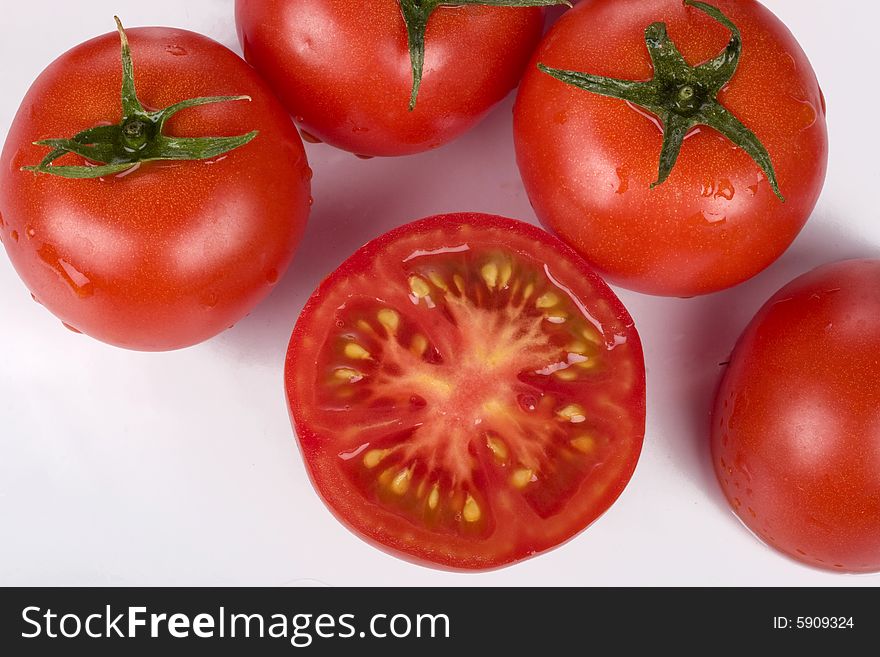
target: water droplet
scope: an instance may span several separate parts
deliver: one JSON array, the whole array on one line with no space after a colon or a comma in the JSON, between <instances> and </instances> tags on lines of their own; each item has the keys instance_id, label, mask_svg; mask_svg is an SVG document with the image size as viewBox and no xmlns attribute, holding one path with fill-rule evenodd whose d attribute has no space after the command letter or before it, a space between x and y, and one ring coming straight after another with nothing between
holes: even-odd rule
<instances>
[{"instance_id":1,"label":"water droplet","mask_svg":"<svg viewBox=\"0 0 880 657\"><path fill-rule=\"evenodd\" d=\"M734 463L737 470L745 476L747 482L752 482L752 474L747 465L742 455L738 454L735 458Z\"/></svg>"},{"instance_id":2,"label":"water droplet","mask_svg":"<svg viewBox=\"0 0 880 657\"><path fill-rule=\"evenodd\" d=\"M699 211L691 216L690 221L698 223L707 223L711 225L717 225L726 222L727 218L725 214L706 211Z\"/></svg>"},{"instance_id":3,"label":"water droplet","mask_svg":"<svg viewBox=\"0 0 880 657\"><path fill-rule=\"evenodd\" d=\"M353 126L352 131L353 133L358 134L366 133L370 131L370 128L366 127L357 126Z\"/></svg>"},{"instance_id":4,"label":"water droplet","mask_svg":"<svg viewBox=\"0 0 880 657\"><path fill-rule=\"evenodd\" d=\"M18 242L19 240L19 235L17 231L16 230L12 230L10 236L11 234L11 237L14 242Z\"/></svg>"},{"instance_id":5,"label":"water droplet","mask_svg":"<svg viewBox=\"0 0 880 657\"><path fill-rule=\"evenodd\" d=\"M359 154L356 153L355 155L358 159L365 160L369 160L374 158L374 156Z\"/></svg>"},{"instance_id":6,"label":"water droplet","mask_svg":"<svg viewBox=\"0 0 880 657\"><path fill-rule=\"evenodd\" d=\"M793 97L795 101L800 106L797 114L801 130L807 130L815 124L818 116L815 106L809 101Z\"/></svg>"},{"instance_id":7,"label":"water droplet","mask_svg":"<svg viewBox=\"0 0 880 657\"><path fill-rule=\"evenodd\" d=\"M69 324L65 322L62 322L62 324L65 328L74 333L78 334L82 334L82 332L76 328Z\"/></svg>"},{"instance_id":8,"label":"water droplet","mask_svg":"<svg viewBox=\"0 0 880 657\"><path fill-rule=\"evenodd\" d=\"M219 295L215 292L211 292L203 299L203 305L208 308L214 308L219 301Z\"/></svg>"},{"instance_id":9,"label":"water droplet","mask_svg":"<svg viewBox=\"0 0 880 657\"><path fill-rule=\"evenodd\" d=\"M278 282L279 278L279 273L276 269L272 268L266 274L266 280L269 285L274 285Z\"/></svg>"},{"instance_id":10,"label":"water droplet","mask_svg":"<svg viewBox=\"0 0 880 657\"><path fill-rule=\"evenodd\" d=\"M60 257L54 247L48 244L43 244L37 252L40 258L57 273L62 280L67 284L78 297L83 298L91 297L94 293L94 286L89 277L82 272L70 262Z\"/></svg>"},{"instance_id":11,"label":"water droplet","mask_svg":"<svg viewBox=\"0 0 880 657\"><path fill-rule=\"evenodd\" d=\"M727 178L719 180L716 186L715 198L723 198L727 200L733 200L735 193L735 189L731 181Z\"/></svg>"},{"instance_id":12,"label":"water droplet","mask_svg":"<svg viewBox=\"0 0 880 657\"><path fill-rule=\"evenodd\" d=\"M31 293L30 297L31 295L32 300L38 304L42 305L42 304L38 298L33 294L35 293Z\"/></svg>"},{"instance_id":13,"label":"water droplet","mask_svg":"<svg viewBox=\"0 0 880 657\"><path fill-rule=\"evenodd\" d=\"M314 172L312 168L310 167L306 167L305 172L304 170L303 176L306 181L310 181L312 180L314 176Z\"/></svg>"},{"instance_id":14,"label":"water droplet","mask_svg":"<svg viewBox=\"0 0 880 657\"><path fill-rule=\"evenodd\" d=\"M424 408L427 404L427 401L422 397L418 395L414 395L410 397L410 404L413 408L418 409Z\"/></svg>"},{"instance_id":15,"label":"water droplet","mask_svg":"<svg viewBox=\"0 0 880 657\"><path fill-rule=\"evenodd\" d=\"M340 329L344 328L345 327L345 323L342 319L337 319L335 323L336 327Z\"/></svg>"},{"instance_id":16,"label":"water droplet","mask_svg":"<svg viewBox=\"0 0 880 657\"><path fill-rule=\"evenodd\" d=\"M36 231L32 226L28 226L26 229L26 234L28 238L32 238L36 236Z\"/></svg>"},{"instance_id":17,"label":"water droplet","mask_svg":"<svg viewBox=\"0 0 880 657\"><path fill-rule=\"evenodd\" d=\"M186 49L184 47L177 45L168 45L165 50L169 54L176 56L184 56L188 54Z\"/></svg>"},{"instance_id":18,"label":"water droplet","mask_svg":"<svg viewBox=\"0 0 880 657\"><path fill-rule=\"evenodd\" d=\"M723 198L727 200L733 200L736 192L735 188L730 179L724 178L717 181L711 180L701 183L701 196L708 198Z\"/></svg>"},{"instance_id":19,"label":"water droplet","mask_svg":"<svg viewBox=\"0 0 880 657\"><path fill-rule=\"evenodd\" d=\"M628 191L629 185L629 173L621 167L616 169L616 173L619 181L618 187L616 191L617 194L624 194Z\"/></svg>"},{"instance_id":20,"label":"water droplet","mask_svg":"<svg viewBox=\"0 0 880 657\"><path fill-rule=\"evenodd\" d=\"M663 134L663 127L661 121L654 115L629 101L625 101L628 107L637 113L651 121L657 128L660 133Z\"/></svg>"}]
</instances>

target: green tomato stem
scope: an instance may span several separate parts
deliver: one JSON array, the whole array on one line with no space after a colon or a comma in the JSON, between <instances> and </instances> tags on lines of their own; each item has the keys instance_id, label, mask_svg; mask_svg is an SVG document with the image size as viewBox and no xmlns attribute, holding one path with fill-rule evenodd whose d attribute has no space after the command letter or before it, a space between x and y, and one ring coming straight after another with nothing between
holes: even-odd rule
<instances>
[{"instance_id":1,"label":"green tomato stem","mask_svg":"<svg viewBox=\"0 0 880 657\"><path fill-rule=\"evenodd\" d=\"M438 7L451 7L467 5L472 5L506 7L540 7L560 5L571 7L569 0L399 0L402 16L406 25L412 72L412 86L409 105L410 112L415 109L422 81L425 61L425 35L430 17Z\"/></svg>"},{"instance_id":2,"label":"green tomato stem","mask_svg":"<svg viewBox=\"0 0 880 657\"><path fill-rule=\"evenodd\" d=\"M654 78L645 82L621 80L554 68L538 63L540 70L565 83L596 94L627 101L657 116L663 127L664 138L661 152L657 179L652 188L666 182L676 163L685 138L694 127L704 125L713 128L746 152L763 171L777 197L784 202L771 157L759 139L717 100L717 95L730 81L736 72L742 50L742 38L738 27L716 7L696 0L683 0L685 4L705 13L731 31L731 39L723 52L713 59L698 66L690 66L669 37L665 23L654 23L645 30L645 39L654 68Z\"/></svg>"},{"instance_id":3,"label":"green tomato stem","mask_svg":"<svg viewBox=\"0 0 880 657\"><path fill-rule=\"evenodd\" d=\"M52 149L37 166L23 166L21 170L73 179L92 179L119 173L143 163L154 161L183 161L202 160L219 156L241 147L257 137L258 131L232 137L175 138L164 134L165 124L174 114L188 108L209 104L252 100L247 96L200 97L178 102L164 109L153 112L147 111L137 96L129 42L119 17L115 17L121 43L122 77L121 100L123 119L119 124L86 129L69 139L47 139L35 143ZM57 166L52 163L67 154L76 154L96 164L83 166Z\"/></svg>"}]
</instances>

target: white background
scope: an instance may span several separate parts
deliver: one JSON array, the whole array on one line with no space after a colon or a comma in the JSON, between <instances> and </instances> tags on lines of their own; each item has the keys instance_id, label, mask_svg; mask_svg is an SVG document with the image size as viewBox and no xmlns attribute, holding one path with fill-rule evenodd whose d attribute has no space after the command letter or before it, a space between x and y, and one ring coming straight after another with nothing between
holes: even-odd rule
<instances>
[{"instance_id":1,"label":"white background","mask_svg":"<svg viewBox=\"0 0 880 657\"><path fill-rule=\"evenodd\" d=\"M514 165L509 98L476 130L437 152L408 158L364 161L322 145L306 145L313 168L315 205L307 234L294 264L270 298L233 329L200 346L174 353L146 354L123 351L71 333L32 299L4 256L0 264L0 584L161 585L449 585L879 585L880 576L849 576L822 572L794 563L757 542L728 511L708 460L707 415L713 388L737 335L765 300L790 279L821 263L847 257L879 255L880 227L876 202L880 179L875 27L880 15L874 3L860 2L858 10L823 0L767 0L768 6L788 24L812 60L828 101L831 142L830 176L818 208L795 246L765 273L731 291L692 300L662 299L621 291L643 339L648 367L648 425L643 455L631 484L613 508L586 532L559 549L512 567L485 574L456 574L414 566L368 546L336 522L311 488L290 428L282 383L282 366L289 335L303 303L320 280L361 244L394 226L442 211L476 210L535 220ZM0 135L4 135L29 84L61 52L98 34L113 30L112 14L120 13L127 26L168 24L205 33L237 51L232 0L54 1L4 2L0 46Z\"/></svg>"}]
</instances>

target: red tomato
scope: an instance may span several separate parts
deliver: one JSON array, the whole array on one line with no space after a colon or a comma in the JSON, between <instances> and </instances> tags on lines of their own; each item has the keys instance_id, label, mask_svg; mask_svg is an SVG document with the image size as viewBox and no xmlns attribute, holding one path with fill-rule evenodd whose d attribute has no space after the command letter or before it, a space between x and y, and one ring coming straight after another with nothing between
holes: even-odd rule
<instances>
[{"instance_id":1,"label":"red tomato","mask_svg":"<svg viewBox=\"0 0 880 657\"><path fill-rule=\"evenodd\" d=\"M717 0L712 2L741 30L741 58L735 73L716 99L748 128L768 150L785 202L778 199L756 161L722 134L706 125L690 129L667 181L654 187L664 137L657 115L620 99L601 96L565 83L538 69L537 64L623 80L647 81L656 74L646 44L646 28L656 22L666 23L669 36L689 65L697 65L720 54L731 39L731 30L683 0L591 0L566 13L547 35L524 76L515 108L515 135L518 162L529 197L539 218L612 282L631 289L658 295L691 296L728 288L754 276L779 257L799 233L815 205L824 182L827 159L827 138L824 100L809 61L788 29L760 3L750 0Z\"/></svg>"},{"instance_id":2,"label":"red tomato","mask_svg":"<svg viewBox=\"0 0 880 657\"><path fill-rule=\"evenodd\" d=\"M363 247L324 282L309 300L294 330L288 352L285 377L292 418L312 481L332 511L361 537L412 560L459 569L483 569L504 565L550 549L580 532L612 505L631 477L640 452L645 426L645 369L639 338L629 315L611 290L567 247L539 229L517 221L480 214L454 214L430 218L398 228Z\"/></svg>"},{"instance_id":3,"label":"red tomato","mask_svg":"<svg viewBox=\"0 0 880 657\"><path fill-rule=\"evenodd\" d=\"M22 171L23 165L37 165L50 149L32 143L45 138L69 138L84 130L120 122L120 37L114 32L83 43L55 60L38 78L23 101L7 139L0 162L0 234L13 265L37 299L71 328L112 344L138 350L166 350L188 346L211 337L238 321L266 296L288 266L305 225L309 204L310 173L302 144L288 115L250 66L225 47L201 35L172 28L142 28L129 31L137 92L145 107L160 108L197 96L249 94L253 102L227 102L185 109L169 120L165 133L179 137L237 135L255 130L260 132L250 143L213 160L178 162L145 162L136 170L101 179L74 180ZM84 165L84 158L70 155L64 164Z\"/></svg>"},{"instance_id":4,"label":"red tomato","mask_svg":"<svg viewBox=\"0 0 880 657\"><path fill-rule=\"evenodd\" d=\"M427 23L424 76L415 109L410 112L409 105L413 77L405 25L398 0L372 0L367 5L349 0L236 0L236 19L245 57L265 77L291 113L308 133L330 144L361 155L395 156L417 153L443 145L469 130L515 87L542 33L543 9L475 6L463 7L439 7Z\"/></svg>"},{"instance_id":5,"label":"red tomato","mask_svg":"<svg viewBox=\"0 0 880 657\"><path fill-rule=\"evenodd\" d=\"M713 462L724 492L741 520L764 541L794 558L814 566L856 572L880 571L880 338L880 260L854 260L827 265L802 276L781 290L764 306L741 337L717 395L712 432Z\"/></svg>"}]
</instances>

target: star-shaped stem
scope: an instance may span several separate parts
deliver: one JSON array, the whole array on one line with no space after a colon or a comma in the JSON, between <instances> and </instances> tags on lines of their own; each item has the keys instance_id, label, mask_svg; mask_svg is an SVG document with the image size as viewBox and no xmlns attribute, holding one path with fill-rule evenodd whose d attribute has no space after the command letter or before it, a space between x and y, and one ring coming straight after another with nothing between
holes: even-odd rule
<instances>
[{"instance_id":1,"label":"star-shaped stem","mask_svg":"<svg viewBox=\"0 0 880 657\"><path fill-rule=\"evenodd\" d=\"M406 25L413 79L409 110L415 108L422 79L425 60L425 34L428 22L434 11L442 6L451 7L467 5L474 5L508 7L540 7L558 5L572 6L568 0L399 0L404 21Z\"/></svg>"},{"instance_id":2,"label":"star-shaped stem","mask_svg":"<svg viewBox=\"0 0 880 657\"><path fill-rule=\"evenodd\" d=\"M163 131L168 120L181 110L202 105L251 99L247 96L200 97L181 101L161 110L150 112L145 109L136 94L133 67L128 40L120 20L115 18L121 42L121 56L123 69L121 99L123 118L118 125L99 126L82 131L70 139L46 139L35 143L52 149L37 166L23 166L23 170L73 179L90 179L120 173L142 162L169 160L202 160L219 156L247 144L257 136L257 131L238 136L187 138L167 136ZM52 163L70 152L98 164L82 166L56 166Z\"/></svg>"},{"instance_id":3,"label":"star-shaped stem","mask_svg":"<svg viewBox=\"0 0 880 657\"><path fill-rule=\"evenodd\" d=\"M760 140L727 109L717 101L717 95L732 79L737 69L742 50L742 38L738 27L714 6L695 0L683 0L685 4L702 11L730 30L732 36L725 50L715 58L697 66L689 66L669 36L665 23L655 23L646 28L645 39L654 69L654 77L648 81L629 81L558 69L538 64L539 69L561 81L593 93L627 101L648 111L658 117L663 126L664 137L660 157L658 178L652 188L667 180L677 160L686 135L696 126L705 125L716 130L746 152L761 168L778 198L784 202L770 155Z\"/></svg>"}]
</instances>

